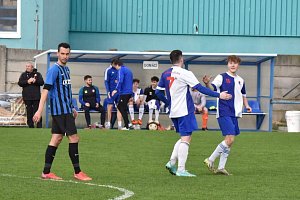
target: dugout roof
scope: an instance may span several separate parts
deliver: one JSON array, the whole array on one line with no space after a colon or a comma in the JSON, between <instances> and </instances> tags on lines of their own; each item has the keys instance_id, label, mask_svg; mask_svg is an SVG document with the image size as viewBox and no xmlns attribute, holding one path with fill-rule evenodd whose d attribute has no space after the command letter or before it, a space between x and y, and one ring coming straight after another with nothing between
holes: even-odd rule
<instances>
[{"instance_id":1,"label":"dugout roof","mask_svg":"<svg viewBox=\"0 0 300 200\"><path fill-rule=\"evenodd\" d=\"M128 51L97 51L75 50L71 50L69 62L85 62L106 63L110 63L112 59L119 58L125 63L141 63L144 61L150 61L155 60L162 64L170 64L169 56L170 52L150 52ZM193 53L183 52L184 58L186 64L191 64L222 65L226 64L226 60L229 55L236 55L240 57L242 61L241 65L257 65L261 63L269 60L277 56L277 54L259 54L237 53ZM57 57L56 54L57 50L51 49L33 57L36 59L43 55L48 54L50 61L57 61Z\"/></svg>"}]
</instances>

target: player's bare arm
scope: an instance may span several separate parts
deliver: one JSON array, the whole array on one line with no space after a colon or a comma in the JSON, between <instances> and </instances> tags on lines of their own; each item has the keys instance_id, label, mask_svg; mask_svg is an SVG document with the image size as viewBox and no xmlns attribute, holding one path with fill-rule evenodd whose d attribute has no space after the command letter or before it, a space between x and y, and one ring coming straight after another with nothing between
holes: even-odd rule
<instances>
[{"instance_id":1,"label":"player's bare arm","mask_svg":"<svg viewBox=\"0 0 300 200\"><path fill-rule=\"evenodd\" d=\"M210 82L212 78L212 76L207 75L204 75L203 79L202 77L202 80L206 87L212 90L213 90L213 88L210 83Z\"/></svg>"},{"instance_id":2,"label":"player's bare arm","mask_svg":"<svg viewBox=\"0 0 300 200\"><path fill-rule=\"evenodd\" d=\"M243 97L243 103L245 107L247 110L247 112L252 112L252 108L249 106L247 98L244 96Z\"/></svg>"},{"instance_id":3,"label":"player's bare arm","mask_svg":"<svg viewBox=\"0 0 300 200\"><path fill-rule=\"evenodd\" d=\"M43 110L43 108L48 96L48 91L47 89L43 89L41 95L40 101L39 103L39 107L37 111L33 117L33 121L36 123L40 121Z\"/></svg>"}]
</instances>

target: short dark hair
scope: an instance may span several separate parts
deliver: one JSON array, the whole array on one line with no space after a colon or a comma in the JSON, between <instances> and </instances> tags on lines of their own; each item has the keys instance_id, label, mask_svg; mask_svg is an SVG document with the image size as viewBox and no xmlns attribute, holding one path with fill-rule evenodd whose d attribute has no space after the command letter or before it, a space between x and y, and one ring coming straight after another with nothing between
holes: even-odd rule
<instances>
[{"instance_id":1,"label":"short dark hair","mask_svg":"<svg viewBox=\"0 0 300 200\"><path fill-rule=\"evenodd\" d=\"M121 66L123 65L123 62L118 58L112 60L112 64L118 65Z\"/></svg>"},{"instance_id":2,"label":"short dark hair","mask_svg":"<svg viewBox=\"0 0 300 200\"><path fill-rule=\"evenodd\" d=\"M234 55L230 55L232 56L228 56L227 60L227 64L229 62L232 62L240 64L241 60L238 56Z\"/></svg>"},{"instance_id":3,"label":"short dark hair","mask_svg":"<svg viewBox=\"0 0 300 200\"><path fill-rule=\"evenodd\" d=\"M134 80L133 78L133 83L138 82L136 83L140 83L140 80L135 78Z\"/></svg>"},{"instance_id":4,"label":"short dark hair","mask_svg":"<svg viewBox=\"0 0 300 200\"><path fill-rule=\"evenodd\" d=\"M61 47L68 49L69 48L70 50L70 45L67 43L60 43L58 46L58 52L59 52Z\"/></svg>"},{"instance_id":5,"label":"short dark hair","mask_svg":"<svg viewBox=\"0 0 300 200\"><path fill-rule=\"evenodd\" d=\"M90 75L85 75L84 78L84 80L86 80L90 78L92 78L92 76Z\"/></svg>"},{"instance_id":6,"label":"short dark hair","mask_svg":"<svg viewBox=\"0 0 300 200\"><path fill-rule=\"evenodd\" d=\"M178 50L173 50L170 54L170 59L172 64L178 63L179 62L181 57L182 57L182 51Z\"/></svg>"},{"instance_id":7,"label":"short dark hair","mask_svg":"<svg viewBox=\"0 0 300 200\"><path fill-rule=\"evenodd\" d=\"M154 81L159 82L159 78L157 76L153 76L152 78L151 76L151 82Z\"/></svg>"}]
</instances>

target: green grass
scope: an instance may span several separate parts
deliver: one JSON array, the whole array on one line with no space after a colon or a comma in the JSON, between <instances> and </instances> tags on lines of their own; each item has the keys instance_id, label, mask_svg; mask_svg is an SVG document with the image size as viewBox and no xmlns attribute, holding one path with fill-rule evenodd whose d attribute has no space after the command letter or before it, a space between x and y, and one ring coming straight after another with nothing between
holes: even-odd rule
<instances>
[{"instance_id":1,"label":"green grass","mask_svg":"<svg viewBox=\"0 0 300 200\"><path fill-rule=\"evenodd\" d=\"M135 193L131 199L238 199L300 199L299 187L300 183L300 133L278 133L244 132L237 138L230 155L226 168L235 175L231 176L220 176L211 174L202 163L204 159L208 157L222 139L220 132L194 132L186 168L191 172L196 174L197 178L187 178L171 176L164 167L169 157L178 136L175 132L164 132L136 131L122 132L114 130L107 131L95 130L78 130L81 137L80 150L81 168L93 178L92 184L110 185L127 189ZM1 143L0 148L0 199L110 199L124 194L116 190L107 188L67 182L44 181L39 179L44 163L44 152L51 136L49 129L5 128L0 128ZM52 171L66 180L72 180L73 171L68 155L68 145L65 137L57 152ZM2 174L9 174L17 177L7 177Z\"/></svg>"}]
</instances>

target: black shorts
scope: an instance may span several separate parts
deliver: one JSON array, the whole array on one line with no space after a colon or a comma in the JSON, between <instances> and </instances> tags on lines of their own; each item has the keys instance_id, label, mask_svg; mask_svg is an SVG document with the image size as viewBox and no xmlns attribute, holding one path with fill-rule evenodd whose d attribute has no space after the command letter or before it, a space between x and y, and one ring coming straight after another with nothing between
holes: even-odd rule
<instances>
[{"instance_id":1,"label":"black shorts","mask_svg":"<svg viewBox=\"0 0 300 200\"><path fill-rule=\"evenodd\" d=\"M132 96L132 94L123 94L119 96L119 99L117 107L119 108L120 106L124 108L127 108L128 104L129 101Z\"/></svg>"},{"instance_id":2,"label":"black shorts","mask_svg":"<svg viewBox=\"0 0 300 200\"><path fill-rule=\"evenodd\" d=\"M52 116L52 128L51 130L52 134L56 134L69 135L77 134L77 129L75 123L75 119L72 114L62 114L64 115L60 115Z\"/></svg>"}]
</instances>

